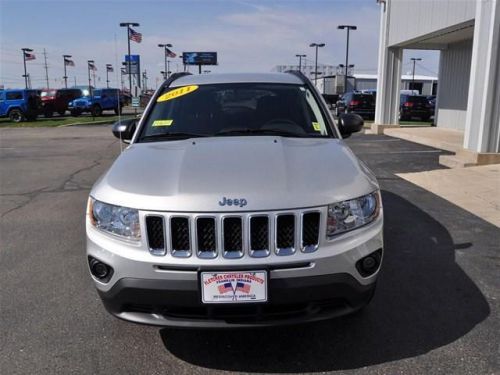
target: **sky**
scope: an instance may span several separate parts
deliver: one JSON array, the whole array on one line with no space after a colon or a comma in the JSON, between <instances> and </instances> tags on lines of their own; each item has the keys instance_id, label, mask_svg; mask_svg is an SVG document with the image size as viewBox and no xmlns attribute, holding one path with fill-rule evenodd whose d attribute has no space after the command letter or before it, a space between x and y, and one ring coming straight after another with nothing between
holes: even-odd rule
<instances>
[{"instance_id":1,"label":"sky","mask_svg":"<svg viewBox=\"0 0 500 375\"><path fill-rule=\"evenodd\" d=\"M283 0L279 1L225 0L53 0L0 0L0 85L7 87L24 87L21 47L33 48L37 59L26 63L34 87L45 87L44 48L46 52L50 87L63 86L63 54L72 54L76 67L68 67L68 84L88 84L86 60L95 60L97 68L97 86L105 86L105 64L120 66L127 51L127 30L119 27L119 22L137 22L141 25L135 29L143 35L142 44L131 42L132 53L141 55L141 71L147 70L149 88L161 83L160 71L164 70L163 50L158 47L158 43L172 43L173 51L179 55L184 51L217 51L219 65L203 68L215 72L267 72L279 64L298 64L297 54L307 54L308 63L313 63L314 50L308 46L313 42L323 42L327 45L319 51L319 63L338 65L345 62L346 31L336 29L338 24L354 24L359 28L350 35L349 63L355 65L355 72L376 74L380 16L380 9L375 0ZM438 68L438 52L410 51L404 52L403 73L411 72L410 57L422 57L423 61L416 67L416 73L436 76ZM119 68L110 74L111 86L120 87ZM182 70L181 58L176 57L170 67L172 71Z\"/></svg>"}]
</instances>

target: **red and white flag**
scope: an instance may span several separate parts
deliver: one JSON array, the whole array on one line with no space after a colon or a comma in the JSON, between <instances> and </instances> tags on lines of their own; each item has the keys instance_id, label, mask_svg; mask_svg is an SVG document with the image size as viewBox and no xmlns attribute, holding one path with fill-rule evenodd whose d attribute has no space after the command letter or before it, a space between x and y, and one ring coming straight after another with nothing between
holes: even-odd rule
<instances>
[{"instance_id":1,"label":"red and white flag","mask_svg":"<svg viewBox=\"0 0 500 375\"><path fill-rule=\"evenodd\" d=\"M142 34L135 31L131 28L129 28L129 39L138 43L141 43L142 41Z\"/></svg>"},{"instance_id":2,"label":"red and white flag","mask_svg":"<svg viewBox=\"0 0 500 375\"><path fill-rule=\"evenodd\" d=\"M32 53L24 51L25 60L28 61L37 59L36 58L36 57L34 53Z\"/></svg>"}]
</instances>

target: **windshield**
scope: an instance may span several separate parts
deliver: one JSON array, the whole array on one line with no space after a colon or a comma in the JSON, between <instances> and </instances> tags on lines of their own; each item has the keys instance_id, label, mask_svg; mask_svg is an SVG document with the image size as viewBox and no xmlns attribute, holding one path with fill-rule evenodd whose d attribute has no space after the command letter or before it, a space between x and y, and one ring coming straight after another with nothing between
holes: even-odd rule
<instances>
[{"instance_id":1,"label":"windshield","mask_svg":"<svg viewBox=\"0 0 500 375\"><path fill-rule=\"evenodd\" d=\"M195 85L174 88L167 88L158 98L148 118L138 141L163 140L165 135L203 136L276 135L303 137L328 137L332 133L316 99L306 86L286 84L254 83Z\"/></svg>"}]
</instances>

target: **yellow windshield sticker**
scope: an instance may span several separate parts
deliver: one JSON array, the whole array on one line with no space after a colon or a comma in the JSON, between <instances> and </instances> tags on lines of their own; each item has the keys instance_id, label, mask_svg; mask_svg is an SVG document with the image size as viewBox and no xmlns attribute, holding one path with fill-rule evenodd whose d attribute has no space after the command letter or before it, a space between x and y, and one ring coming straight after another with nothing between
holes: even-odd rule
<instances>
[{"instance_id":1,"label":"yellow windshield sticker","mask_svg":"<svg viewBox=\"0 0 500 375\"><path fill-rule=\"evenodd\" d=\"M168 92L160 96L157 100L157 102L162 102L174 99L183 96L192 92L198 89L199 85L189 85L191 86L186 86L175 89Z\"/></svg>"},{"instance_id":2,"label":"yellow windshield sticker","mask_svg":"<svg viewBox=\"0 0 500 375\"><path fill-rule=\"evenodd\" d=\"M152 127L158 127L167 126L171 126L173 124L173 120L172 119L169 119L165 120L155 120L152 125Z\"/></svg>"},{"instance_id":3,"label":"yellow windshield sticker","mask_svg":"<svg viewBox=\"0 0 500 375\"><path fill-rule=\"evenodd\" d=\"M314 130L319 132L320 130L321 132L321 125L317 122L312 122L312 123Z\"/></svg>"}]
</instances>

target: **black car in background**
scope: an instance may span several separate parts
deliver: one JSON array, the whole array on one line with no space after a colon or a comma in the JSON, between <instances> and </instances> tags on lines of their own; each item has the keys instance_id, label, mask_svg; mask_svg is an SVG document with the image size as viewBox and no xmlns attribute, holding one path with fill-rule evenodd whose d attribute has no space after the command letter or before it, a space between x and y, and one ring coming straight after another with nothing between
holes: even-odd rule
<instances>
[{"instance_id":1,"label":"black car in background","mask_svg":"<svg viewBox=\"0 0 500 375\"><path fill-rule=\"evenodd\" d=\"M373 119L375 114L375 98L372 94L368 94L353 92L346 93L337 101L335 111L335 115L338 116L343 113L354 113L359 115L365 118Z\"/></svg>"},{"instance_id":2,"label":"black car in background","mask_svg":"<svg viewBox=\"0 0 500 375\"><path fill-rule=\"evenodd\" d=\"M428 121L434 113L432 106L429 103L429 101L426 96L414 95L400 94L400 106L399 119L404 121L405 120L410 120L414 118L418 118L423 121Z\"/></svg>"}]
</instances>

